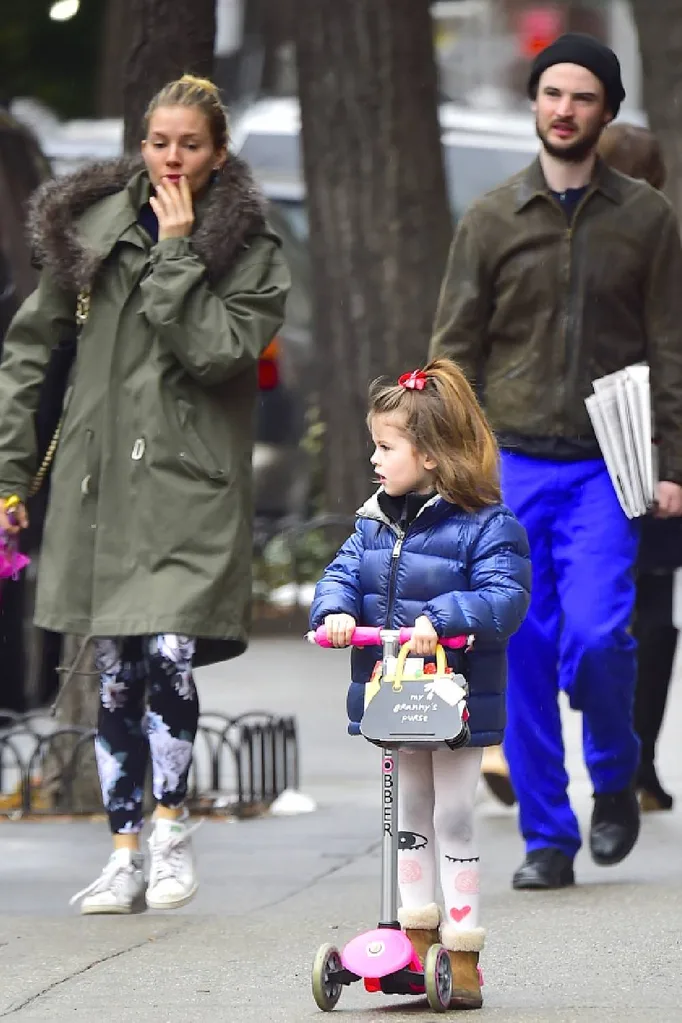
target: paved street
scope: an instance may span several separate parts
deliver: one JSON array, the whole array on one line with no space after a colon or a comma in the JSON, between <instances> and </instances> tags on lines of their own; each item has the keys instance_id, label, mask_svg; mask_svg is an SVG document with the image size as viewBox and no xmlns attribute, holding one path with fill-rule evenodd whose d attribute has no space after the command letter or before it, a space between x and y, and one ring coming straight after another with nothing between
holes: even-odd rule
<instances>
[{"instance_id":1,"label":"paved street","mask_svg":"<svg viewBox=\"0 0 682 1023\"><path fill-rule=\"evenodd\" d=\"M258 640L241 660L199 673L204 708L235 712L258 708L298 714L302 753L302 790L317 800L317 812L290 818L268 818L240 823L206 820L195 837L202 885L195 902L174 914L148 913L126 918L79 918L68 905L70 895L96 877L108 853L108 836L103 822L0 823L0 1018L21 1021L99 1020L104 1023L145 1019L158 1023L224 1020L233 1023L294 1023L323 1018L310 997L309 964L318 945L326 940L341 943L376 921L379 887L377 788L377 752L364 742L346 737L344 711L348 655L317 650L293 640ZM578 858L578 888L554 894L512 893L508 881L522 853L513 813L494 804L482 792L480 805L485 924L490 932L484 957L486 1006L473 1018L519 1023L653 1023L677 1023L682 1017L679 992L682 906L682 820L679 812L645 817L641 843L625 864L606 870L595 867L585 853ZM367 995L358 985L344 992L336 1012L347 1023L397 1023L431 1015L424 1002ZM663 780L682 798L682 693L675 687L660 755ZM587 825L591 806L590 791L579 761L579 719L569 716L569 759L576 807Z\"/></svg>"}]
</instances>

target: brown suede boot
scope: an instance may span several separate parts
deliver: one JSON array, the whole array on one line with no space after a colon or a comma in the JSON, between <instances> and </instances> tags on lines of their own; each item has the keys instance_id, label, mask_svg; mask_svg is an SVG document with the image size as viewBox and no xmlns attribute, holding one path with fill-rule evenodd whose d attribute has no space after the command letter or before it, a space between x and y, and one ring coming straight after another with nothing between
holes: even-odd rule
<instances>
[{"instance_id":1,"label":"brown suede boot","mask_svg":"<svg viewBox=\"0 0 682 1023\"><path fill-rule=\"evenodd\" d=\"M415 910L399 909L398 916L400 923L411 942L420 961L423 965L427 952L432 945L440 943L439 925L441 916L439 907L434 903Z\"/></svg>"},{"instance_id":2,"label":"brown suede boot","mask_svg":"<svg viewBox=\"0 0 682 1023\"><path fill-rule=\"evenodd\" d=\"M441 941L448 950L451 963L453 979L452 993L450 1009L477 1009L482 1007L481 977L478 965L480 951L484 948L485 932L483 927L464 932L446 924L441 929Z\"/></svg>"},{"instance_id":3,"label":"brown suede boot","mask_svg":"<svg viewBox=\"0 0 682 1023\"><path fill-rule=\"evenodd\" d=\"M516 804L516 795L510 777L509 768L501 746L484 747L481 770L483 777L492 794L503 804L510 807Z\"/></svg>"}]
</instances>

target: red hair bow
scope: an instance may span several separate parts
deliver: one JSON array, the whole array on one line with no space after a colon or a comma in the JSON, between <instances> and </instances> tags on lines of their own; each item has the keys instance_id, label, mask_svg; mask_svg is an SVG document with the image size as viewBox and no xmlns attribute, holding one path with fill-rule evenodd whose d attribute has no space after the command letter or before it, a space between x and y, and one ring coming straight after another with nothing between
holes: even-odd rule
<instances>
[{"instance_id":1,"label":"red hair bow","mask_svg":"<svg viewBox=\"0 0 682 1023\"><path fill-rule=\"evenodd\" d=\"M425 387L428 380L427 375L421 370L415 370L410 373L406 373L399 377L398 384L406 389L422 391Z\"/></svg>"}]
</instances>

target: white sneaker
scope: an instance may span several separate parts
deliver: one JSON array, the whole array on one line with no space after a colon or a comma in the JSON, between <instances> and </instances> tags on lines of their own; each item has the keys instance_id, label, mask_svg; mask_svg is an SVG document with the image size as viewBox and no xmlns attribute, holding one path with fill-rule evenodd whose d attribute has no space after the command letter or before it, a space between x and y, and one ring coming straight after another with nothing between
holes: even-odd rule
<instances>
[{"instance_id":1,"label":"white sneaker","mask_svg":"<svg viewBox=\"0 0 682 1023\"><path fill-rule=\"evenodd\" d=\"M145 886L142 854L127 848L120 848L112 853L99 878L89 886L71 897L70 906L82 899L80 910L81 914L128 914L132 912L135 904L141 900L144 893Z\"/></svg>"},{"instance_id":2,"label":"white sneaker","mask_svg":"<svg viewBox=\"0 0 682 1023\"><path fill-rule=\"evenodd\" d=\"M198 884L190 836L200 825L190 828L181 820L174 820L159 818L154 823L154 829L149 841L151 856L150 872L146 898L147 905L151 908L163 910L177 908L189 902L197 892Z\"/></svg>"}]
</instances>

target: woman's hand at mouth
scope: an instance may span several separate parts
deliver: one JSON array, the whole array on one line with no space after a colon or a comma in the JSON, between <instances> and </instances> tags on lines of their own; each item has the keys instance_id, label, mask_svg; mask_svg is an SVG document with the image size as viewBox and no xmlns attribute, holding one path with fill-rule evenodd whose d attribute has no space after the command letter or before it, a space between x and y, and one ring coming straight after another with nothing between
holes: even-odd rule
<instances>
[{"instance_id":1,"label":"woman's hand at mouth","mask_svg":"<svg viewBox=\"0 0 682 1023\"><path fill-rule=\"evenodd\" d=\"M187 178L183 174L177 184L166 178L157 185L156 194L150 198L150 204L159 221L159 241L171 238L186 237L191 234L194 224L194 212L191 192Z\"/></svg>"}]
</instances>

